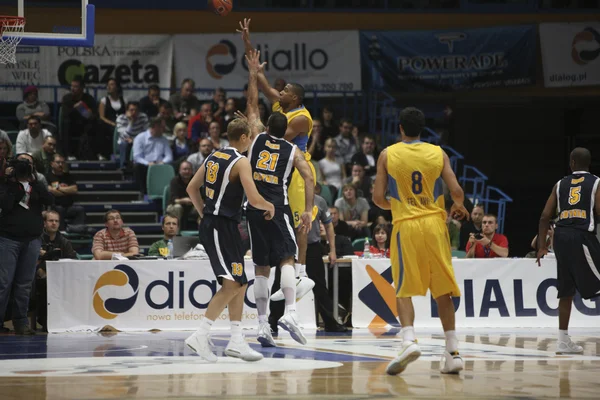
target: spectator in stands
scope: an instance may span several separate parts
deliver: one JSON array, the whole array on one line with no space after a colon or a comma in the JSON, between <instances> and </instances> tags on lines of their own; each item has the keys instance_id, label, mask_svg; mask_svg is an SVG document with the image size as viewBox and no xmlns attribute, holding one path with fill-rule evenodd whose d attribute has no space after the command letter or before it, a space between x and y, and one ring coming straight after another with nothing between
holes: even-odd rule
<instances>
[{"instance_id":1,"label":"spectator in stands","mask_svg":"<svg viewBox=\"0 0 600 400\"><path fill-rule=\"evenodd\" d=\"M363 166L367 177L371 177L375 175L376 171L376 167L378 158L378 154L376 151L375 140L373 136L369 135L365 135L362 140L361 150L354 155L351 160L351 164L359 164Z\"/></svg>"},{"instance_id":2,"label":"spectator in stands","mask_svg":"<svg viewBox=\"0 0 600 400\"><path fill-rule=\"evenodd\" d=\"M487 258L508 257L509 253L509 245L507 237L501 234L496 233L497 227L497 217L492 214L485 214L482 221L482 234L481 236L471 233L466 249L467 253L466 258Z\"/></svg>"},{"instance_id":3,"label":"spectator in stands","mask_svg":"<svg viewBox=\"0 0 600 400\"><path fill-rule=\"evenodd\" d=\"M550 222L548 233L546 239L546 244L547 248L550 253L553 253L553 239L555 224L554 222ZM537 239L538 235L536 235L533 239L531 243L531 248L537 251ZM534 258L535 257L537 253L535 251L534 254Z\"/></svg>"},{"instance_id":4,"label":"spectator in stands","mask_svg":"<svg viewBox=\"0 0 600 400\"><path fill-rule=\"evenodd\" d=\"M369 194L365 197L370 207L368 215L368 220L371 226L383 225L392 223L392 215L390 210L384 210L375 205L373 199L374 181L370 189Z\"/></svg>"},{"instance_id":5,"label":"spectator in stands","mask_svg":"<svg viewBox=\"0 0 600 400\"><path fill-rule=\"evenodd\" d=\"M54 155L56 151L56 139L52 136L46 137L41 149L33 153L34 164L36 171L45 174L51 171L51 163Z\"/></svg>"},{"instance_id":6,"label":"spectator in stands","mask_svg":"<svg viewBox=\"0 0 600 400\"><path fill-rule=\"evenodd\" d=\"M159 113L159 109L161 105L168 101L160 97L160 88L154 84L148 87L148 95L140 99L140 111L145 114L150 118L156 117Z\"/></svg>"},{"instance_id":7,"label":"spectator in stands","mask_svg":"<svg viewBox=\"0 0 600 400\"><path fill-rule=\"evenodd\" d=\"M168 242L174 238L178 234L179 228L179 218L175 215L167 213L164 217L162 223L162 229L164 234L164 238L158 241L153 243L149 249L148 256L168 257Z\"/></svg>"},{"instance_id":8,"label":"spectator in stands","mask_svg":"<svg viewBox=\"0 0 600 400\"><path fill-rule=\"evenodd\" d=\"M368 227L368 214L370 207L366 199L362 197L357 197L357 191L353 184L345 184L342 188L342 197L337 199L334 204L338 208L341 220L345 221L352 229L354 234L351 238L360 237L369 237L370 233Z\"/></svg>"},{"instance_id":9,"label":"spectator in stands","mask_svg":"<svg viewBox=\"0 0 600 400\"><path fill-rule=\"evenodd\" d=\"M33 116L40 118L42 126L52 132L56 133L56 126L50 122L51 118L49 106L45 102L38 99L38 90L36 86L27 86L23 91L23 102L17 106L16 112L16 116L19 121L19 129L25 129L27 126L29 118Z\"/></svg>"},{"instance_id":10,"label":"spectator in stands","mask_svg":"<svg viewBox=\"0 0 600 400\"><path fill-rule=\"evenodd\" d=\"M46 137L53 136L48 130L42 128L40 117L33 116L28 119L28 128L19 132L16 142L16 153L18 154L27 153L32 154L41 149L44 143Z\"/></svg>"},{"instance_id":11,"label":"spectator in stands","mask_svg":"<svg viewBox=\"0 0 600 400\"><path fill-rule=\"evenodd\" d=\"M174 165L178 166L182 161L186 160L191 153L195 146L193 144L187 137L187 126L185 122L180 122L175 125L175 139L171 145L172 149L173 157L174 161Z\"/></svg>"},{"instance_id":12,"label":"spectator in stands","mask_svg":"<svg viewBox=\"0 0 600 400\"><path fill-rule=\"evenodd\" d=\"M7 133L1 129L0 130L0 140L6 140L10 142L10 139Z\"/></svg>"},{"instance_id":13,"label":"spectator in stands","mask_svg":"<svg viewBox=\"0 0 600 400\"><path fill-rule=\"evenodd\" d=\"M370 248L370 253L381 257L388 258L390 257L390 245L391 233L389 224L378 224L373 230L372 240Z\"/></svg>"},{"instance_id":14,"label":"spectator in stands","mask_svg":"<svg viewBox=\"0 0 600 400\"><path fill-rule=\"evenodd\" d=\"M120 169L124 169L130 157L130 153L135 137L148 130L149 124L148 117L143 113L139 111L139 102L129 102L127 105L125 114L120 115L117 119L117 128L119 136L118 142L119 146Z\"/></svg>"},{"instance_id":15,"label":"spectator in stands","mask_svg":"<svg viewBox=\"0 0 600 400\"><path fill-rule=\"evenodd\" d=\"M98 151L98 159L102 161L108 159L113 150L112 146L115 128L117 127L117 117L126 112L126 104L122 94L122 88L115 78L110 78L107 83L107 95L101 99L98 106L99 122L98 133L96 137L96 151Z\"/></svg>"},{"instance_id":16,"label":"spectator in stands","mask_svg":"<svg viewBox=\"0 0 600 400\"><path fill-rule=\"evenodd\" d=\"M333 109L331 106L325 106L322 111L322 116L321 120L323 125L323 142L328 138L332 138L339 134L339 128L337 124L336 124L334 120Z\"/></svg>"},{"instance_id":17,"label":"spectator in stands","mask_svg":"<svg viewBox=\"0 0 600 400\"><path fill-rule=\"evenodd\" d=\"M201 107L199 113L194 116L190 120L188 124L188 136L195 144L202 138L208 137L210 124L215 121L219 124L219 133L221 129L220 126L220 120L214 117L212 112L211 103L204 103Z\"/></svg>"},{"instance_id":18,"label":"spectator in stands","mask_svg":"<svg viewBox=\"0 0 600 400\"><path fill-rule=\"evenodd\" d=\"M226 93L224 89L218 86L213 93L213 97L210 103L211 107L212 115L216 118L221 118L225 113L225 107Z\"/></svg>"},{"instance_id":19,"label":"spectator in stands","mask_svg":"<svg viewBox=\"0 0 600 400\"><path fill-rule=\"evenodd\" d=\"M329 208L329 212L331 216L335 234L338 235L344 236L350 239L354 236L354 232L347 223L340 218L340 213L338 208L334 206Z\"/></svg>"},{"instance_id":20,"label":"spectator in stands","mask_svg":"<svg viewBox=\"0 0 600 400\"><path fill-rule=\"evenodd\" d=\"M71 81L71 87L70 92L63 97L61 110L62 126L59 135L62 152L71 160L75 160L75 154L86 159L92 159L93 150L91 140L95 135L95 131L97 116L96 114L98 109L95 99L89 94L84 92L85 85L82 77L78 76ZM76 152L70 147L72 138L79 140L79 148Z\"/></svg>"},{"instance_id":21,"label":"spectator in stands","mask_svg":"<svg viewBox=\"0 0 600 400\"><path fill-rule=\"evenodd\" d=\"M200 140L199 147L199 151L190 155L186 160L191 163L193 167L194 174L200 167L206 158L213 152L212 142L207 138L204 139Z\"/></svg>"},{"instance_id":22,"label":"spectator in stands","mask_svg":"<svg viewBox=\"0 0 600 400\"><path fill-rule=\"evenodd\" d=\"M4 137L5 136L0 135L0 160L5 159L12 157L12 144L8 138L8 136ZM0 175L2 175L1 172Z\"/></svg>"},{"instance_id":23,"label":"spectator in stands","mask_svg":"<svg viewBox=\"0 0 600 400\"><path fill-rule=\"evenodd\" d=\"M77 254L74 250L71 242L62 235L59 230L60 220L59 214L55 211L47 211L43 213L44 225L44 231L42 235L42 244L40 250L38 261L38 267L36 275L36 306L37 322L41 325L44 332L47 332L47 293L46 270L46 261L57 261L60 259L77 259Z\"/></svg>"},{"instance_id":24,"label":"spectator in stands","mask_svg":"<svg viewBox=\"0 0 600 400\"><path fill-rule=\"evenodd\" d=\"M30 328L27 314L29 304L31 288L35 275L37 260L40 252L43 223L42 213L44 208L54 203L54 198L42 183L38 181L33 173L33 159L28 154L22 154L17 157L19 161L12 170L7 170L5 161L0 167L4 176L0 181L0 250L0 307L0 332L7 332L3 324L10 294L14 302L12 306L12 321L16 333L31 335L36 333Z\"/></svg>"},{"instance_id":25,"label":"spectator in stands","mask_svg":"<svg viewBox=\"0 0 600 400\"><path fill-rule=\"evenodd\" d=\"M163 137L165 122L161 117L154 117L150 123L150 128L144 132L135 137L133 146L134 162L134 174L139 187L140 191L145 194L147 190L146 181L147 172L149 166L157 164L169 164L173 161L173 157L170 144L167 138Z\"/></svg>"},{"instance_id":26,"label":"spectator in stands","mask_svg":"<svg viewBox=\"0 0 600 400\"><path fill-rule=\"evenodd\" d=\"M325 157L324 144L325 139L323 138L322 125L321 121L316 118L313 122L313 126L312 133L309 139L308 144L308 151L311 155L311 159L317 161L317 162L321 160Z\"/></svg>"},{"instance_id":27,"label":"spectator in stands","mask_svg":"<svg viewBox=\"0 0 600 400\"><path fill-rule=\"evenodd\" d=\"M175 118L179 121L188 121L192 116L192 109L200 109L200 102L194 94L195 88L195 84L194 80L188 78L183 80L180 93L173 94L169 100L173 107Z\"/></svg>"},{"instance_id":28,"label":"spectator in stands","mask_svg":"<svg viewBox=\"0 0 600 400\"><path fill-rule=\"evenodd\" d=\"M174 115L173 107L172 107L171 103L167 102L159 105L159 116L162 117L165 122L165 128L164 135L170 140L174 140L173 134L175 125L177 124L177 120Z\"/></svg>"},{"instance_id":29,"label":"spectator in stands","mask_svg":"<svg viewBox=\"0 0 600 400\"><path fill-rule=\"evenodd\" d=\"M229 142L227 139L221 138L220 125L217 121L212 121L209 125L209 139L212 143L213 149L218 150L227 146L229 146Z\"/></svg>"},{"instance_id":30,"label":"spectator in stands","mask_svg":"<svg viewBox=\"0 0 600 400\"><path fill-rule=\"evenodd\" d=\"M336 148L337 144L333 138L328 138L325 143L325 158L321 159L318 164L323 174L324 180L324 184L331 186L334 190L333 192L337 194L338 190L342 187L343 181L346 177L345 170L343 167L343 162L342 158L336 156Z\"/></svg>"},{"instance_id":31,"label":"spectator in stands","mask_svg":"<svg viewBox=\"0 0 600 400\"><path fill-rule=\"evenodd\" d=\"M352 135L352 123L346 119L341 119L339 127L339 134L335 137L336 145L336 156L342 158L343 161L346 168L346 172L349 173L349 168L352 158L357 151L357 146L355 138Z\"/></svg>"},{"instance_id":32,"label":"spectator in stands","mask_svg":"<svg viewBox=\"0 0 600 400\"><path fill-rule=\"evenodd\" d=\"M449 234L449 237L451 246L451 250L458 250L460 242L461 223L452 218L449 207L446 211L447 213L447 220L446 222Z\"/></svg>"},{"instance_id":33,"label":"spectator in stands","mask_svg":"<svg viewBox=\"0 0 600 400\"><path fill-rule=\"evenodd\" d=\"M65 172L65 158L56 152L53 156L53 160L50 165L52 171L46 174L46 179L48 183L48 191L55 196L55 210L61 215L61 230L65 230L67 225L85 225L85 211L83 207L79 205L74 205L75 199L78 193L78 189L76 181L68 172Z\"/></svg>"},{"instance_id":34,"label":"spectator in stands","mask_svg":"<svg viewBox=\"0 0 600 400\"><path fill-rule=\"evenodd\" d=\"M227 127L230 122L234 119L235 119L235 112L237 111L236 100L233 98L228 98L225 104L225 111L223 115L222 116L222 128L224 132L227 132Z\"/></svg>"},{"instance_id":35,"label":"spectator in stands","mask_svg":"<svg viewBox=\"0 0 600 400\"><path fill-rule=\"evenodd\" d=\"M265 126L267 126L267 122L269 118L270 114L270 112L264 101L261 99L259 99L258 107L259 109L259 116L261 123Z\"/></svg>"},{"instance_id":36,"label":"spectator in stands","mask_svg":"<svg viewBox=\"0 0 600 400\"><path fill-rule=\"evenodd\" d=\"M361 197L366 198L370 195L373 182L371 178L366 176L364 167L360 164L352 164L351 175L344 180L344 184L352 184L355 188L357 193L357 197Z\"/></svg>"},{"instance_id":37,"label":"spectator in stands","mask_svg":"<svg viewBox=\"0 0 600 400\"><path fill-rule=\"evenodd\" d=\"M186 191L188 185L193 176L193 166L190 162L184 161L179 166L178 175L173 178L170 183L170 194L169 205L166 211L171 214L177 217L182 227L186 225L187 220L190 215L195 217L196 220L198 215L194 207L191 199Z\"/></svg>"},{"instance_id":38,"label":"spectator in stands","mask_svg":"<svg viewBox=\"0 0 600 400\"><path fill-rule=\"evenodd\" d=\"M460 237L459 250L465 251L468 242L471 234L478 234L482 232L482 221L484 216L484 212L483 205L478 204L473 206L471 213L471 217L470 221L463 221L460 232Z\"/></svg>"},{"instance_id":39,"label":"spectator in stands","mask_svg":"<svg viewBox=\"0 0 600 400\"><path fill-rule=\"evenodd\" d=\"M111 260L114 254L120 254L125 257L130 257L139 254L139 248L138 241L134 232L129 228L123 227L123 221L119 211L114 209L105 213L104 219L106 228L101 230L96 233L93 240L92 252L95 260Z\"/></svg>"}]
</instances>

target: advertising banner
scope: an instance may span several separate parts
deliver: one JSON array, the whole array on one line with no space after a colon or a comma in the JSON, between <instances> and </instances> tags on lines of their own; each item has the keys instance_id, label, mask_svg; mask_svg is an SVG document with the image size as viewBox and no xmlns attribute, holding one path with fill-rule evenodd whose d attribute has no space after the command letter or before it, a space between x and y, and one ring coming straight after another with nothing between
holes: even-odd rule
<instances>
[{"instance_id":1,"label":"advertising banner","mask_svg":"<svg viewBox=\"0 0 600 400\"><path fill-rule=\"evenodd\" d=\"M22 102L22 86L33 85L39 86L52 85L64 86L64 90L58 90L58 102L68 92L71 80L78 75L83 76L88 86L101 88L98 96L105 96L105 88L109 78L116 78L124 88L146 87L154 83L162 87L169 87L171 82L173 49L172 35L95 35L95 46L90 48L74 47L49 47L21 46L17 48L17 63L4 65L0 69L0 84L15 85L19 87L0 90L0 101ZM40 99L49 102L54 102L54 90L41 88L39 91ZM146 95L146 91L126 91L124 95L126 100L137 100Z\"/></svg>"},{"instance_id":2,"label":"advertising banner","mask_svg":"<svg viewBox=\"0 0 600 400\"><path fill-rule=\"evenodd\" d=\"M190 261L64 261L48 263L47 291L48 295L48 332L85 331L96 331L107 325L122 331L175 330L195 330L203 316L210 300L220 287L208 260ZM254 276L254 264L250 261L245 264L245 272L249 281L242 318L242 325L246 328L258 328L258 320L253 290ZM313 296L311 291L297 305L301 326L305 328L316 328ZM230 323L226 309L213 325L217 329L229 329ZM274 276L272 272L271 283Z\"/></svg>"},{"instance_id":3,"label":"advertising banner","mask_svg":"<svg viewBox=\"0 0 600 400\"><path fill-rule=\"evenodd\" d=\"M278 78L303 85L306 91L361 91L361 79L358 31L323 31L312 32L252 33L251 39L254 47L261 51L261 61L266 61L265 74L271 83ZM241 90L248 81L248 73L246 61L244 57L244 45L239 34L201 34L197 35L174 35L176 80L178 84L185 78L195 79L197 88L222 88Z\"/></svg>"},{"instance_id":4,"label":"advertising banner","mask_svg":"<svg viewBox=\"0 0 600 400\"><path fill-rule=\"evenodd\" d=\"M360 41L363 79L364 85L374 89L388 88L393 90L417 92L426 91L446 91L527 85L535 84L536 46L536 29L534 25L442 31L360 31Z\"/></svg>"},{"instance_id":5,"label":"advertising banner","mask_svg":"<svg viewBox=\"0 0 600 400\"><path fill-rule=\"evenodd\" d=\"M544 75L544 83L546 87L582 86L587 85L600 85L600 21L585 23L550 23L540 24L539 28Z\"/></svg>"},{"instance_id":6,"label":"advertising banner","mask_svg":"<svg viewBox=\"0 0 600 400\"><path fill-rule=\"evenodd\" d=\"M556 261L552 259L544 260L539 268L533 259L474 259L472 260L453 260L454 272L462 294L460 298L454 298L457 328L495 327L518 328L547 328L556 327L558 323L558 308L556 270ZM353 260L352 270L353 290L353 305L352 320L354 327L379 327L398 324L390 259ZM600 312L600 297L593 301L583 300L578 294L575 298L570 321L570 327L598 327ZM412 297L415 310L415 327L441 327L435 302L429 293L424 297Z\"/></svg>"}]
</instances>

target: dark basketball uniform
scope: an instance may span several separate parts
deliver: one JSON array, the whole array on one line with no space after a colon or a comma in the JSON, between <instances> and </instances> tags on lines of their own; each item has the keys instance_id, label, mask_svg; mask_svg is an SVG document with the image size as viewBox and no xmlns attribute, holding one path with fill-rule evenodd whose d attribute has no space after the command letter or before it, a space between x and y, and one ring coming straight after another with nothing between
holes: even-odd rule
<instances>
[{"instance_id":1,"label":"dark basketball uniform","mask_svg":"<svg viewBox=\"0 0 600 400\"><path fill-rule=\"evenodd\" d=\"M288 188L293 169L293 156L297 146L283 139L276 138L265 133L261 133L257 136L249 150L248 155L252 168L253 176L258 192L268 201L275 205L275 216L270 220L264 220L264 211L258 210L246 202L246 214L254 264L260 266L278 266L282 260L291 257L296 257L297 250L293 219L289 205Z\"/></svg>"},{"instance_id":2,"label":"dark basketball uniform","mask_svg":"<svg viewBox=\"0 0 600 400\"><path fill-rule=\"evenodd\" d=\"M573 296L577 288L583 298L588 299L600 295L600 244L596 236L596 219L594 215L595 198L600 180L597 176L586 172L575 172L557 182L556 190L558 209L557 208L558 217L554 234L553 245L557 261L558 279L558 298Z\"/></svg>"},{"instance_id":3,"label":"dark basketball uniform","mask_svg":"<svg viewBox=\"0 0 600 400\"><path fill-rule=\"evenodd\" d=\"M208 255L214 272L221 285L223 278L244 284L248 283L244 266L244 251L242 247L242 241L238 226L241 219L242 203L244 194L243 187L240 180L230 182L230 174L233 167L243 156L235 149L227 147L209 155L204 162L205 172L204 185L201 190L204 201L204 216L199 228L200 240Z\"/></svg>"}]
</instances>

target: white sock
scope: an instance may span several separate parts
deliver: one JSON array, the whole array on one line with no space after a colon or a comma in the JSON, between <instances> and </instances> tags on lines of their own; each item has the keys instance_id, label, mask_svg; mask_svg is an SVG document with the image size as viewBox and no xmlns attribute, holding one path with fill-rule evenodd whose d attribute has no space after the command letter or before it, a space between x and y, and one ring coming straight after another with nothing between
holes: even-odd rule
<instances>
[{"instance_id":1,"label":"white sock","mask_svg":"<svg viewBox=\"0 0 600 400\"><path fill-rule=\"evenodd\" d=\"M446 350L450 353L457 352L458 350L458 341L455 330L450 330L445 332L446 342Z\"/></svg>"},{"instance_id":2,"label":"white sock","mask_svg":"<svg viewBox=\"0 0 600 400\"><path fill-rule=\"evenodd\" d=\"M298 276L301 277L307 277L306 269L306 265L304 264L300 264L299 267L298 272Z\"/></svg>"},{"instance_id":3,"label":"white sock","mask_svg":"<svg viewBox=\"0 0 600 400\"><path fill-rule=\"evenodd\" d=\"M296 278L300 277L301 264L299 263L295 263L294 266L295 270L295 274Z\"/></svg>"},{"instance_id":4,"label":"white sock","mask_svg":"<svg viewBox=\"0 0 600 400\"><path fill-rule=\"evenodd\" d=\"M283 293L285 298L286 312L295 311L296 286L295 271L293 265L283 265L281 268L281 289Z\"/></svg>"},{"instance_id":5,"label":"white sock","mask_svg":"<svg viewBox=\"0 0 600 400\"><path fill-rule=\"evenodd\" d=\"M255 301L257 307L257 311L259 318L259 322L261 317L267 318L267 312L269 300L269 292L268 279L267 277L259 275L255 277L254 288Z\"/></svg>"},{"instance_id":6,"label":"white sock","mask_svg":"<svg viewBox=\"0 0 600 400\"><path fill-rule=\"evenodd\" d=\"M200 326L196 333L203 335L204 335L208 334L214 322L214 321L205 317L200 321Z\"/></svg>"},{"instance_id":7,"label":"white sock","mask_svg":"<svg viewBox=\"0 0 600 400\"><path fill-rule=\"evenodd\" d=\"M416 338L415 337L414 327L412 326L402 327L401 331L403 339L403 341L407 341L414 342Z\"/></svg>"},{"instance_id":8,"label":"white sock","mask_svg":"<svg viewBox=\"0 0 600 400\"><path fill-rule=\"evenodd\" d=\"M559 341L567 342L569 339L568 330L560 330L559 328Z\"/></svg>"},{"instance_id":9,"label":"white sock","mask_svg":"<svg viewBox=\"0 0 600 400\"><path fill-rule=\"evenodd\" d=\"M260 315L258 316L259 324L268 323L268 319L267 315Z\"/></svg>"},{"instance_id":10,"label":"white sock","mask_svg":"<svg viewBox=\"0 0 600 400\"><path fill-rule=\"evenodd\" d=\"M238 341L243 340L241 321L231 321L231 340Z\"/></svg>"}]
</instances>

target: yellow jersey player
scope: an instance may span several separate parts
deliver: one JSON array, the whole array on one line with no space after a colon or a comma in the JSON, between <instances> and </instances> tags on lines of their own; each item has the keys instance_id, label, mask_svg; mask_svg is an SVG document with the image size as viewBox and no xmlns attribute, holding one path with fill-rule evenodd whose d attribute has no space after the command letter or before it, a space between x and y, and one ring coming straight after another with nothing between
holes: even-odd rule
<instances>
[{"instance_id":1,"label":"yellow jersey player","mask_svg":"<svg viewBox=\"0 0 600 400\"><path fill-rule=\"evenodd\" d=\"M421 353L414 334L414 308L410 297L426 295L428 288L437 304L446 339L446 348L441 364L441 373L457 373L463 369L463 362L458 352L458 341L455 330L455 313L452 297L460 297L460 291L455 279L451 259L451 250L444 206L442 179L447 185L454 202L451 212L455 218L461 219L469 215L463 205L464 194L450 165L449 158L440 147L420 141L420 135L425 126L425 117L421 111L413 107L403 109L400 115L401 142L394 144L383 151L378 159L376 180L373 195L374 203L383 209L392 210L393 228L390 247L390 254L398 311L402 328L403 343L400 353L388 366L386 372L393 376L403 371L409 363L416 360ZM390 198L385 197L388 190Z\"/></svg>"},{"instance_id":2,"label":"yellow jersey player","mask_svg":"<svg viewBox=\"0 0 600 400\"><path fill-rule=\"evenodd\" d=\"M288 83L280 93L271 87L261 68L258 74L258 86L265 95L273 104L273 112L280 112L287 116L288 124L284 139L296 145L304 154L313 175L313 181L316 182L316 172L310 160L310 155L307 151L307 144L312 131L313 122L310 112L303 106L304 88L298 83ZM307 233L305 229L301 229L301 217L305 209L305 181L297 170L293 171L288 190L289 202L296 230L298 249L296 269L299 280L297 284L297 299L301 298L314 287L314 282L306 274L306 263ZM254 50L250 41L250 19L244 19L240 24L240 32L245 45L246 56L250 56ZM271 300L283 300L283 292L276 292L271 296ZM313 206L312 221L316 218L318 209Z\"/></svg>"}]
</instances>

